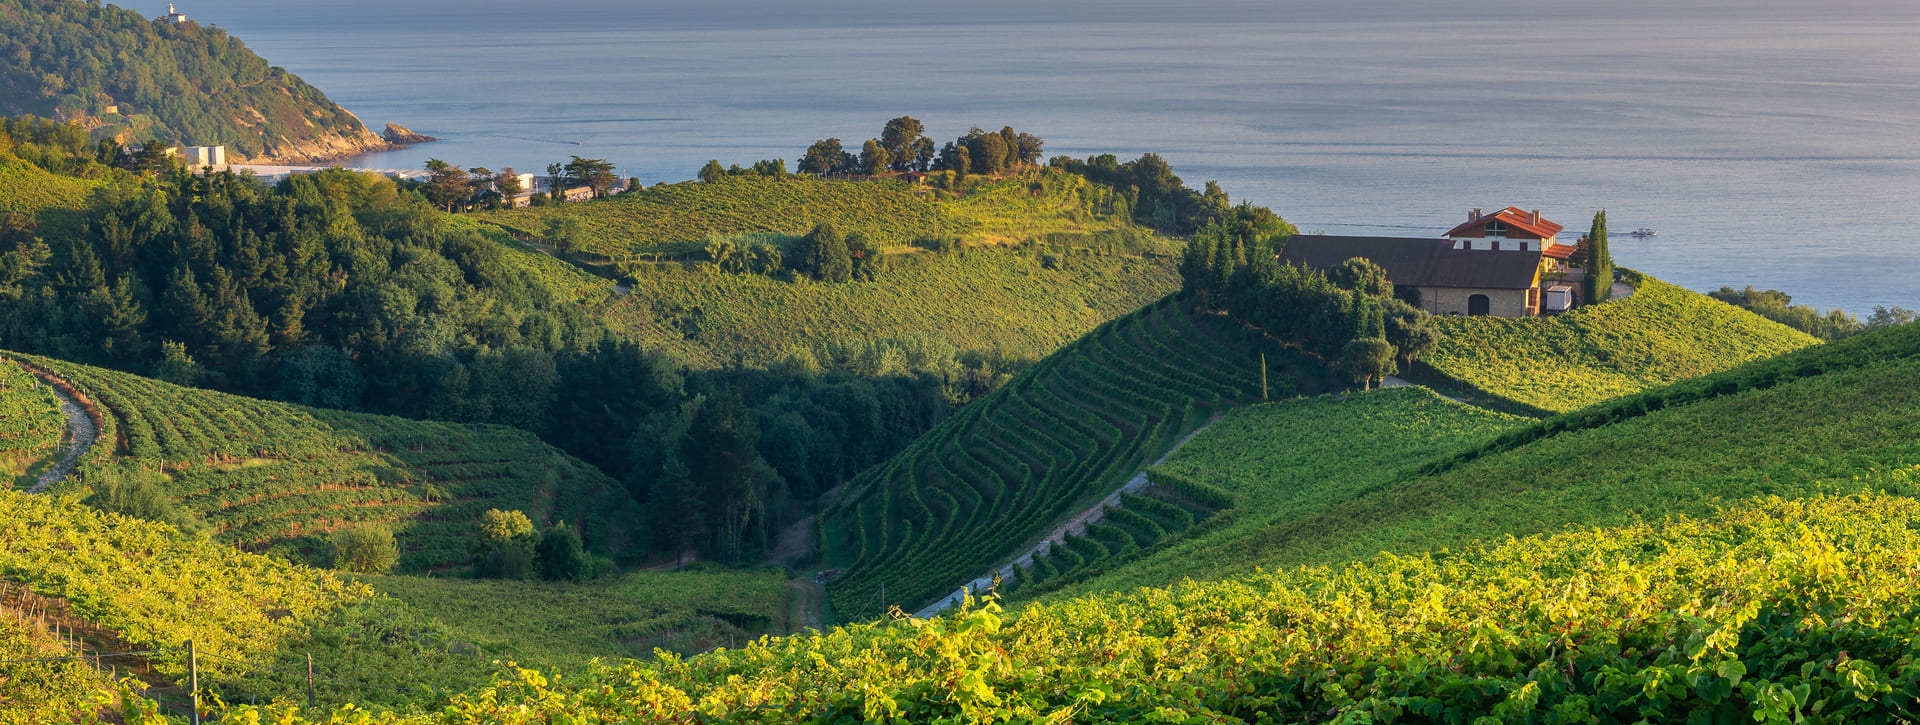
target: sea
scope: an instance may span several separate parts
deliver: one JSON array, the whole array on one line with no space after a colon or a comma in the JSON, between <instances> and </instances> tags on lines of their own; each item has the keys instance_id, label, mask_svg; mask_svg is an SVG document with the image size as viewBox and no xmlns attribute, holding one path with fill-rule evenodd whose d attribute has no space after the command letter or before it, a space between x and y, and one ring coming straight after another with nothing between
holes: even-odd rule
<instances>
[{"instance_id":1,"label":"sea","mask_svg":"<svg viewBox=\"0 0 1920 725\"><path fill-rule=\"evenodd\" d=\"M913 115L938 142L978 128L1010 126L1045 139L1045 156L1160 153L1191 187L1214 179L1235 199L1268 206L1308 233L1437 237L1476 209L1535 208L1577 237L1604 208L1615 262L1695 290L1748 286L1787 292L1798 303L1863 315L1876 305L1920 308L1920 150L1920 4L1905 0L1069 0L546 0L536 3L501 0L175 0L191 19L225 28L262 56L304 78L377 129L392 121L442 141L342 162L363 167L422 168L430 157L469 167L540 172L573 156L607 159L647 184L690 179L709 158L729 164L784 157L791 167L813 140L836 136L854 150L893 116ZM158 17L166 3L140 0L133 8ZM1637 239L1625 233L1644 226L1659 234Z\"/></svg>"}]
</instances>

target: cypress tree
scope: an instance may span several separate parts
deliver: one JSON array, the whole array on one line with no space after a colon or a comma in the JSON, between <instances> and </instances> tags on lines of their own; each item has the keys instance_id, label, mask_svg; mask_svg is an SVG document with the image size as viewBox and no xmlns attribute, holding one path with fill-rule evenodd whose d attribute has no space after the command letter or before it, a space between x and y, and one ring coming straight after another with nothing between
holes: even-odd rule
<instances>
[{"instance_id":1,"label":"cypress tree","mask_svg":"<svg viewBox=\"0 0 1920 725\"><path fill-rule=\"evenodd\" d=\"M1587 304L1605 301L1610 295L1612 280L1612 261L1607 249L1606 211L1602 209L1596 213L1588 236L1589 246L1588 275L1585 282L1584 296Z\"/></svg>"}]
</instances>

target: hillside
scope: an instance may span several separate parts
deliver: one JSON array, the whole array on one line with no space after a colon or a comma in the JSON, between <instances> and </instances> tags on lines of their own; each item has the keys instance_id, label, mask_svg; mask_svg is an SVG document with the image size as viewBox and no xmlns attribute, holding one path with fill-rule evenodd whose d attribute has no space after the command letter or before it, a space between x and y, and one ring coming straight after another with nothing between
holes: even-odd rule
<instances>
[{"instance_id":1,"label":"hillside","mask_svg":"<svg viewBox=\"0 0 1920 725\"><path fill-rule=\"evenodd\" d=\"M1204 423L1214 412L1261 396L1262 377L1270 379L1273 396L1320 390L1328 373L1294 353L1267 350L1273 370L1263 377L1258 351L1244 344L1244 329L1220 316L1192 314L1182 301L1170 297L1098 328L933 429L905 451L854 478L821 515L822 553L827 566L844 566L845 574L828 587L833 606L842 618L853 622L898 603L916 609L1019 552L1064 518L1109 494L1182 434ZM1056 556L1068 570L1085 563L1086 552L1057 550ZM1150 514L1193 520L1186 508L1179 511ZM1081 545L1097 559L1107 547ZM1143 524L1139 535L1150 542L1157 534Z\"/></svg>"},{"instance_id":2,"label":"hillside","mask_svg":"<svg viewBox=\"0 0 1920 725\"><path fill-rule=\"evenodd\" d=\"M1113 192L1075 175L1051 170L1034 170L1000 181L980 185L959 196L900 180L829 181L796 177L728 176L709 182L666 184L596 202L489 212L479 217L527 235L544 235L548 221L561 216L580 220L583 233L582 251L599 258L616 260L641 255L685 255L702 250L711 238L755 233L798 237L823 222L848 233L859 232L884 250L955 237L963 243L1005 245L1052 235L1080 246L1093 246L1098 233L1119 234L1136 247L1148 233L1137 229L1122 215L1103 213L1100 201Z\"/></svg>"},{"instance_id":3,"label":"hillside","mask_svg":"<svg viewBox=\"0 0 1920 725\"><path fill-rule=\"evenodd\" d=\"M1920 463L1920 422L1910 414L1920 402L1920 326L1908 325L1757 362L1535 423L1488 428L1457 441L1454 449L1408 447L1405 454L1370 466L1364 457L1345 464L1364 440L1388 450L1423 439L1432 426L1408 427L1398 433L1349 431L1353 417L1309 424L1326 437L1303 432L1284 421L1286 404L1247 409L1248 425L1211 429L1170 458L1165 468L1250 498L1241 516L1258 516L1257 523L1229 528L1070 589L1067 595L1171 585L1184 579L1246 576L1259 567L1345 564L1384 551L1407 554L1467 546L1476 541L1555 532L1567 526L1620 526L1674 515L1709 516L1722 507L1775 495L1792 499L1857 490L1850 477ZM1431 395L1397 390L1367 397Z\"/></svg>"},{"instance_id":4,"label":"hillside","mask_svg":"<svg viewBox=\"0 0 1920 725\"><path fill-rule=\"evenodd\" d=\"M489 508L522 510L537 522L568 521L581 528L590 544L615 549L632 540L636 506L623 488L603 474L520 431L500 426L443 424L274 403L170 384L84 365L9 353L7 357L57 376L94 404L102 441L84 459L89 471L144 482L162 492L188 518L209 524L216 540L253 551L282 553L300 560L323 561L330 532L365 523L390 524L401 547L400 568L409 572L467 563L478 515Z\"/></svg>"},{"instance_id":5,"label":"hillside","mask_svg":"<svg viewBox=\"0 0 1920 725\"><path fill-rule=\"evenodd\" d=\"M88 196L99 182L51 174L34 165L0 155L0 244L37 236L45 238L77 234L81 231L83 222L80 210L85 209Z\"/></svg>"},{"instance_id":6,"label":"hillside","mask_svg":"<svg viewBox=\"0 0 1920 725\"><path fill-rule=\"evenodd\" d=\"M221 29L196 23L157 23L129 9L74 0L5 0L0 3L0 115L35 115L76 121L130 144L152 139L175 145L227 145L231 162L275 159L290 162L336 158L389 147L357 118L294 75L270 65Z\"/></svg>"},{"instance_id":7,"label":"hillside","mask_svg":"<svg viewBox=\"0 0 1920 725\"><path fill-rule=\"evenodd\" d=\"M66 423L52 389L19 366L0 365L0 469L15 486L26 485L59 451L59 447L66 436Z\"/></svg>"},{"instance_id":8,"label":"hillside","mask_svg":"<svg viewBox=\"0 0 1920 725\"><path fill-rule=\"evenodd\" d=\"M957 616L840 628L824 636L768 640L702 657L612 664L561 681L532 671L509 672L487 689L457 696L437 715L370 717L376 723L564 721L586 723L681 720L696 712L700 722L985 721L1161 722L1837 722L1906 720L1914 714L1920 669L1909 655L1920 591L1911 586L1914 549L1920 548L1920 504L1904 497L1870 496L1751 502L1713 516L1510 540L1460 551L1376 557L1345 567L1292 569L1231 582L1192 583L1030 606L1011 616L991 605ZM234 715L290 723L320 722L271 706L261 713L243 705ZM1911 486L1920 468L1877 473L1872 483Z\"/></svg>"},{"instance_id":9,"label":"hillside","mask_svg":"<svg viewBox=\"0 0 1920 725\"><path fill-rule=\"evenodd\" d=\"M1442 345L1419 360L1441 375L1494 396L1550 412L1565 412L1634 392L1734 367L1744 362L1770 357L1818 343L1816 339L1747 311L1649 277L1633 275L1637 290L1628 298L1580 308L1552 318L1436 317L1432 324L1447 335Z\"/></svg>"}]
</instances>

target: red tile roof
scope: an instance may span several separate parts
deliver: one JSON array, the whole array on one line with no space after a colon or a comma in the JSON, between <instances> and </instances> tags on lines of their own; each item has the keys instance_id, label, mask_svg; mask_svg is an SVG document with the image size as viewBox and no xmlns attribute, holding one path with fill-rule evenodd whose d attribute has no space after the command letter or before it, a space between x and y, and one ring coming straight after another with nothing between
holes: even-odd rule
<instances>
[{"instance_id":1,"label":"red tile roof","mask_svg":"<svg viewBox=\"0 0 1920 725\"><path fill-rule=\"evenodd\" d=\"M1443 235L1450 237L1483 226L1490 221L1499 220L1510 228L1522 230L1542 238L1553 236L1565 228L1560 225L1542 218L1535 224L1531 213L1514 207L1509 208L1476 218L1457 226Z\"/></svg>"},{"instance_id":2,"label":"red tile roof","mask_svg":"<svg viewBox=\"0 0 1920 725\"><path fill-rule=\"evenodd\" d=\"M1568 244L1557 244L1546 248L1543 253L1548 257L1561 260L1568 260L1577 250L1577 246Z\"/></svg>"}]
</instances>

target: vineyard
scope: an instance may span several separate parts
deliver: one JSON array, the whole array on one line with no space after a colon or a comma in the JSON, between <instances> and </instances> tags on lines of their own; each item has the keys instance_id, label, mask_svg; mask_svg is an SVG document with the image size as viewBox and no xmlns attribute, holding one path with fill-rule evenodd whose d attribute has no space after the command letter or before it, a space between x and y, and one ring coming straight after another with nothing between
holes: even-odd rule
<instances>
[{"instance_id":1,"label":"vineyard","mask_svg":"<svg viewBox=\"0 0 1920 725\"><path fill-rule=\"evenodd\" d=\"M1229 582L1193 583L1028 606L1011 616L990 603L956 615L840 628L824 636L772 639L699 657L613 664L560 679L522 668L505 674L490 687L458 696L433 715L372 717L373 723L698 721L711 723L1072 721L1077 722L1894 722L1920 718L1920 664L1910 655L1920 610L1913 551L1920 548L1920 501L1870 494L1752 502L1709 516L1508 540L1446 552L1376 556L1339 568L1292 568ZM281 707L238 707L226 722L314 723ZM1911 489L1920 468L1871 473L1871 485Z\"/></svg>"},{"instance_id":2,"label":"vineyard","mask_svg":"<svg viewBox=\"0 0 1920 725\"><path fill-rule=\"evenodd\" d=\"M885 586L885 603L921 606L1037 540L1056 521L1108 494L1181 434L1198 426L1216 411L1260 397L1262 376L1256 353L1237 343L1245 334L1224 318L1192 315L1178 299L1168 298L1105 325L1052 355L999 390L959 412L892 459L856 477L822 515L823 553L830 564L844 564L845 576L828 587L832 605L844 621L885 611L874 604ZM1127 514L1111 518L1104 529L1055 549L1021 580L1035 585L1136 546L1150 545L1169 532L1193 526L1196 510L1160 498L1130 497ZM1274 353L1273 395L1292 395L1295 387L1318 388L1325 373L1296 355Z\"/></svg>"},{"instance_id":3,"label":"vineyard","mask_svg":"<svg viewBox=\"0 0 1920 725\"><path fill-rule=\"evenodd\" d=\"M0 220L15 214L34 219L41 226L37 234L43 238L59 234L71 234L80 232L82 221L73 211L83 209L92 190L99 186L99 182L52 174L23 161L0 159ZM0 231L7 227L0 223Z\"/></svg>"},{"instance_id":4,"label":"vineyard","mask_svg":"<svg viewBox=\"0 0 1920 725\"><path fill-rule=\"evenodd\" d=\"M1187 579L1205 580L1253 574L1257 567L1271 567L1275 560L1265 541L1266 533L1285 523L1309 519L1341 503L1389 483L1426 462L1487 439L1524 421L1444 399L1425 388L1407 387L1347 396L1328 395L1249 406L1229 413L1185 445L1154 472L1158 475L1192 479L1237 497L1239 503L1209 530L1060 590L1050 598L1091 595L1107 591L1126 591L1142 586L1170 586ZM1028 592L1016 589L1013 596L1024 597Z\"/></svg>"},{"instance_id":5,"label":"vineyard","mask_svg":"<svg viewBox=\"0 0 1920 725\"><path fill-rule=\"evenodd\" d=\"M52 390L30 373L18 366L0 361L0 468L11 480L33 471L39 461L53 457L64 437L66 423Z\"/></svg>"},{"instance_id":6,"label":"vineyard","mask_svg":"<svg viewBox=\"0 0 1920 725\"><path fill-rule=\"evenodd\" d=\"M1484 392L1549 412L1566 412L1612 398L1711 373L1815 344L1814 338L1744 310L1651 278L1636 276L1638 289L1628 298L1585 307L1552 318L1435 317L1432 324L1447 335L1439 349L1420 358L1436 372Z\"/></svg>"},{"instance_id":7,"label":"vineyard","mask_svg":"<svg viewBox=\"0 0 1920 725\"><path fill-rule=\"evenodd\" d=\"M580 251L613 259L636 255L682 255L702 250L711 236L756 233L799 236L819 223L829 223L845 233L859 232L883 250L947 236L976 244L1009 244L1052 234L1085 235L1090 242L1095 233L1132 228L1124 214L1114 214L1115 193L1077 176L1036 169L1009 179L981 185L949 201L934 201L947 193L901 180L828 181L802 178L724 177L714 181L665 184L591 203L488 212L478 217L526 235L543 236L549 219L562 216L579 219L585 240Z\"/></svg>"},{"instance_id":8,"label":"vineyard","mask_svg":"<svg viewBox=\"0 0 1920 725\"><path fill-rule=\"evenodd\" d=\"M565 520L581 527L588 541L616 548L629 536L636 506L620 485L524 432L502 426L445 424L295 406L190 388L88 366L23 355L15 356L64 379L103 410L102 441L82 464L132 466L163 474L165 494L213 527L215 539L250 551L281 553L299 560L318 561L327 553L326 536L335 530L363 523L391 524L401 547L400 569L412 571L463 564L469 559L475 519L488 508L523 510L537 521Z\"/></svg>"},{"instance_id":9,"label":"vineyard","mask_svg":"<svg viewBox=\"0 0 1920 725\"><path fill-rule=\"evenodd\" d=\"M763 364L776 361L796 349L817 350L828 341L895 338L937 330L959 349L996 350L1022 357L1041 358L1108 320L1124 315L1179 288L1179 278L1171 260L1156 258L1084 256L1071 268L1048 269L1031 255L1008 251L974 251L958 254L914 254L876 281L833 284L782 281L760 275L727 273L705 264L657 266L637 273L633 291L598 312L604 318L628 315L657 329L663 325L706 352L700 358Z\"/></svg>"},{"instance_id":10,"label":"vineyard","mask_svg":"<svg viewBox=\"0 0 1920 725\"><path fill-rule=\"evenodd\" d=\"M635 572L586 584L384 576L364 578L376 590L421 612L430 612L449 627L450 637L473 644L491 656L544 667L573 668L594 658L650 658L655 648L684 653L700 652L731 642L743 643L763 634L785 634L790 628L785 620L785 573L777 569L668 572Z\"/></svg>"}]
</instances>

